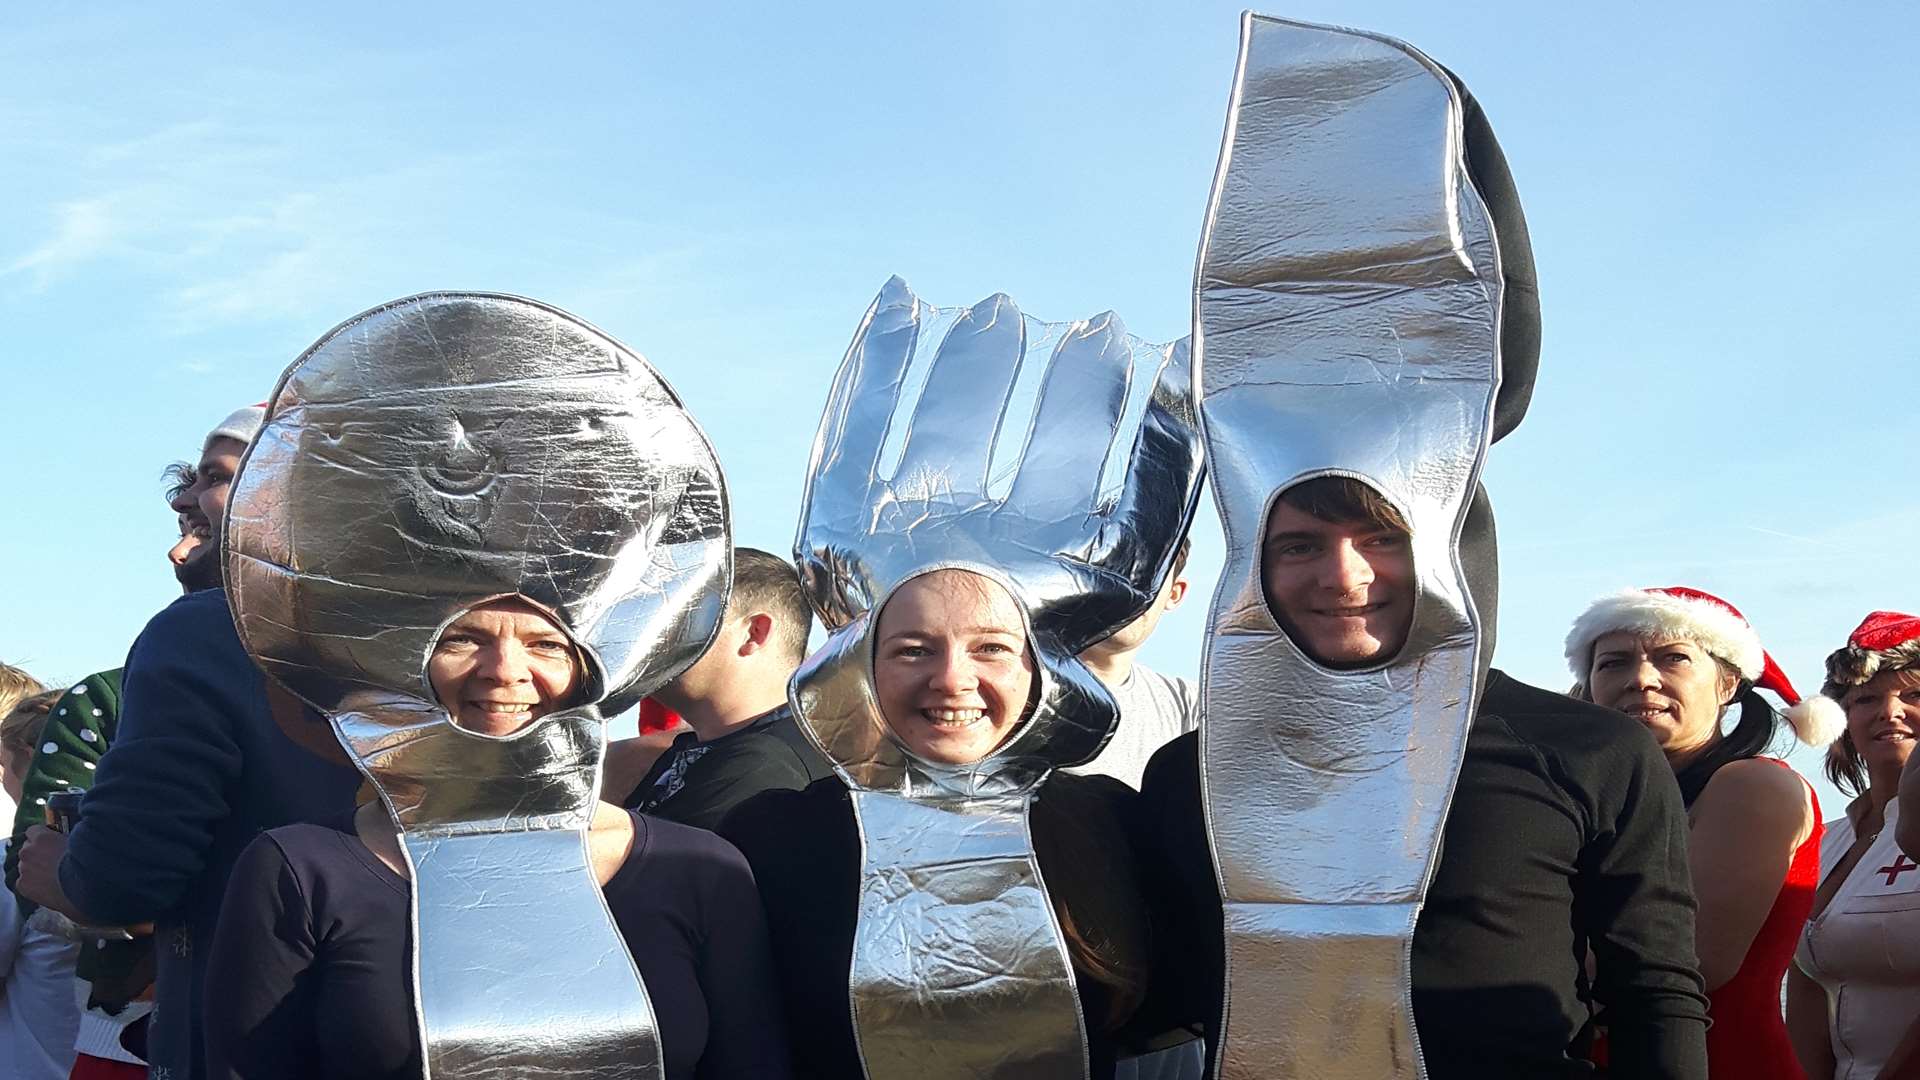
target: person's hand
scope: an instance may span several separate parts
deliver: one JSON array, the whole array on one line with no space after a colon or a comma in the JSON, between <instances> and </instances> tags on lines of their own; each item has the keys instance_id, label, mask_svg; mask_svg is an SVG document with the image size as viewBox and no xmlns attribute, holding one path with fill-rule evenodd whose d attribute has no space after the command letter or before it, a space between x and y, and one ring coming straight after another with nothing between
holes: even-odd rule
<instances>
[{"instance_id":1,"label":"person's hand","mask_svg":"<svg viewBox=\"0 0 1920 1080\"><path fill-rule=\"evenodd\" d=\"M66 849L67 836L42 825L29 827L19 854L17 888L18 894L42 906L58 912L77 922L85 922L65 894L58 877L58 869Z\"/></svg>"}]
</instances>

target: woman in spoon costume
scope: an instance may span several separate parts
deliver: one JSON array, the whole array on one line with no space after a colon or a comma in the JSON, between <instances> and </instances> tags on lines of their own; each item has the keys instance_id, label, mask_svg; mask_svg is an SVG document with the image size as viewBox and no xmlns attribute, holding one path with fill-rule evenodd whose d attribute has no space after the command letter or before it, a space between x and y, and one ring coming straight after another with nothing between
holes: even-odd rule
<instances>
[{"instance_id":1,"label":"woman in spoon costume","mask_svg":"<svg viewBox=\"0 0 1920 1080\"><path fill-rule=\"evenodd\" d=\"M797 715L839 773L800 792L770 793L740 807L722 827L751 861L766 904L800 1070L808 1076L1062 1078L1111 1075L1115 1033L1140 1001L1150 940L1123 821L1130 791L1116 781L1053 771L1091 758L1110 736L1114 702L1076 654L1135 618L1156 596L1196 502L1201 472L1184 346L1148 346L1129 336L1112 313L1074 324L1035 324L1002 295L965 310L929 308L894 278L869 310L837 377L817 440L796 552L810 593L832 635L796 675L790 693ZM1034 416L1009 416L1023 362L1045 367ZM927 370L919 399L895 417L911 370ZM1018 444L1018 467L995 470L996 438ZM1125 475L1101 483L1116 446ZM894 424L906 426L897 455L887 452Z\"/></svg>"},{"instance_id":2,"label":"woman in spoon costume","mask_svg":"<svg viewBox=\"0 0 1920 1080\"><path fill-rule=\"evenodd\" d=\"M731 551L723 479L708 443L669 389L638 356L571 316L529 300L485 294L426 294L373 309L329 333L282 376L266 426L235 479L224 536L230 601L243 644L269 675L330 716L337 738L380 796L350 823L271 830L245 851L231 880L211 966L224 1002L208 1015L210 1061L216 1077L454 1077L493 1080L557 1074L603 1080L787 1075L761 920L743 860L717 838L598 803L606 716L619 712L688 666L710 642L725 604ZM666 992L656 1012L645 984Z\"/></svg>"}]
</instances>

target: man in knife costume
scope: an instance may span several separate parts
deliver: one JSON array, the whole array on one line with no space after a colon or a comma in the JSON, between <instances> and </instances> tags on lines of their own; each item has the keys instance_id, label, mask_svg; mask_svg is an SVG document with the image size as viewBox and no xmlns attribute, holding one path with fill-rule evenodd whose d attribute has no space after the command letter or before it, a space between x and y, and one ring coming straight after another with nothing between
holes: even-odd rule
<instances>
[{"instance_id":1,"label":"man in knife costume","mask_svg":"<svg viewBox=\"0 0 1920 1080\"><path fill-rule=\"evenodd\" d=\"M1496 584L1491 514L1477 483L1487 446L1521 419L1537 359L1537 305L1523 220L1492 130L1456 78L1406 44L1366 33L1246 16L1241 58L1196 281L1196 353L1203 422L1228 549L1203 664L1203 729L1163 750L1147 771L1147 819L1169 864L1166 927L1193 930L1170 950L1197 958L1164 987L1200 1014L1222 1078L1578 1077L1591 1071L1575 1045L1595 1002L1608 1014L1616 1076L1704 1077L1704 1002L1694 962L1684 816L1657 749L1636 723L1490 671Z\"/></svg>"}]
</instances>

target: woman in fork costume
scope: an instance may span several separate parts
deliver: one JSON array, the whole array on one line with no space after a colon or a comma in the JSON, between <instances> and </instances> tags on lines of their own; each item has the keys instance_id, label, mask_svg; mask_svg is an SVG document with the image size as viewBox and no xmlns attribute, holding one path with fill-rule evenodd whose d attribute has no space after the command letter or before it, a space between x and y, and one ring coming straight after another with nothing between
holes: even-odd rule
<instances>
[{"instance_id":1,"label":"woman in fork costume","mask_svg":"<svg viewBox=\"0 0 1920 1080\"><path fill-rule=\"evenodd\" d=\"M1193 509L1201 473L1184 346L1152 347L1130 337L1112 314L1065 326L1033 323L1002 295L965 310L930 308L895 278L883 289L848 351L821 426L796 550L804 578L832 636L796 675L790 692L797 714L838 773L797 792L766 793L735 810L721 828L751 862L765 905L799 1073L819 1077L1109 1077L1145 990L1152 940L1127 826L1135 795L1118 780L1056 771L1097 754L1115 722L1113 700L1075 656L1136 616L1156 596ZM916 362L929 370L896 463L883 452L906 373ZM1046 364L1034 415L1010 414L1021 360ZM1018 470L990 482L995 434L1018 443ZM1114 444L1126 450L1119 483L1101 483ZM1127 404L1150 399L1131 426Z\"/></svg>"}]
</instances>

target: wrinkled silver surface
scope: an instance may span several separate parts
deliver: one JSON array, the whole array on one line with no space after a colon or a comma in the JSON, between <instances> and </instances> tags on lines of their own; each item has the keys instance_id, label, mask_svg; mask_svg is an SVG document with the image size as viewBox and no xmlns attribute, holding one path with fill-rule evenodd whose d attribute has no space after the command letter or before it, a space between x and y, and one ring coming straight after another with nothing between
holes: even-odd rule
<instances>
[{"instance_id":1,"label":"wrinkled silver surface","mask_svg":"<svg viewBox=\"0 0 1920 1080\"><path fill-rule=\"evenodd\" d=\"M1249 15L1243 19L1240 60L1196 278L1196 351L1204 431L1229 553L1213 605L1203 667L1202 773L1206 813L1227 916L1227 1002L1219 1076L1372 1080L1423 1075L1411 1013L1409 948L1478 696L1475 656L1481 631L1454 550L1487 445L1498 372L1500 269L1488 212L1466 177L1460 97L1438 65L1405 44L1373 35ZM1401 655L1375 670L1334 672L1307 659L1279 628L1262 598L1259 540L1274 496L1297 481L1328 473L1358 476L1385 493L1410 521L1418 590L1412 634Z\"/></svg>"},{"instance_id":2,"label":"wrinkled silver surface","mask_svg":"<svg viewBox=\"0 0 1920 1080\"><path fill-rule=\"evenodd\" d=\"M725 604L731 552L723 477L706 439L667 386L639 357L594 328L538 302L486 293L413 296L372 310L331 331L290 366L271 399L269 418L234 483L224 535L228 595L244 645L270 675L331 718L337 735L399 823L415 891L415 981L429 1075L500 1080L553 1072L604 1080L656 1080L664 1075L651 1005L592 873L586 845L604 754L604 721L688 667L712 639ZM425 666L441 627L477 603L516 593L548 608L577 644L588 670L583 701L502 738L456 728L427 685Z\"/></svg>"},{"instance_id":3,"label":"wrinkled silver surface","mask_svg":"<svg viewBox=\"0 0 1920 1080\"><path fill-rule=\"evenodd\" d=\"M931 308L896 277L886 284L863 321L837 375L816 441L796 550L804 581L829 630L828 642L798 670L789 693L798 719L854 792L863 850L861 904L849 990L866 1069L872 1080L931 1077L1051 1078L1086 1075L1086 1051L1072 972L1027 836L1027 802L1050 769L1090 760L1110 736L1117 706L1076 655L1143 612L1157 593L1197 500L1202 466L1185 345L1150 346L1130 336L1112 312L1077 323L1045 324L1027 318L1002 294L967 309ZM975 766L922 762L895 741L873 698L872 629L888 597L906 580L942 567L972 570L1004 585L1024 612L1039 681L1036 706L1001 747ZM1023 406L1021 372L1037 364L1039 390L1031 407Z\"/></svg>"},{"instance_id":4,"label":"wrinkled silver surface","mask_svg":"<svg viewBox=\"0 0 1920 1080\"><path fill-rule=\"evenodd\" d=\"M853 794L864 852L851 987L857 1038L869 1077L1067 1078L1088 1075L1073 978L1026 829L1027 798L1020 796L935 801L877 792Z\"/></svg>"}]
</instances>

